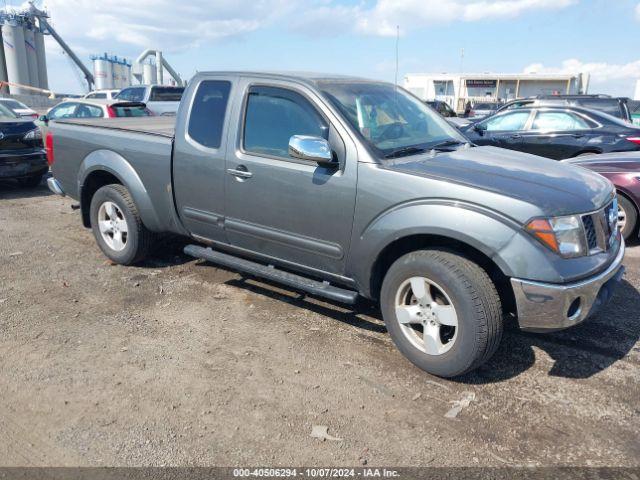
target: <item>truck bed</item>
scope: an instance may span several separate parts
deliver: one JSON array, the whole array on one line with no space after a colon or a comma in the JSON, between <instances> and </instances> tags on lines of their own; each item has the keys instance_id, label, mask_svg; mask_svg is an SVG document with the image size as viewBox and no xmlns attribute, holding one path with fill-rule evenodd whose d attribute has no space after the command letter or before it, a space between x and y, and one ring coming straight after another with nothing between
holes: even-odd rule
<instances>
[{"instance_id":1,"label":"truck bed","mask_svg":"<svg viewBox=\"0 0 640 480\"><path fill-rule=\"evenodd\" d=\"M79 125L115 130L120 130L172 138L174 136L176 116L153 116L151 117L131 117L109 118L85 118L65 119L55 120L56 123L61 123Z\"/></svg>"}]
</instances>

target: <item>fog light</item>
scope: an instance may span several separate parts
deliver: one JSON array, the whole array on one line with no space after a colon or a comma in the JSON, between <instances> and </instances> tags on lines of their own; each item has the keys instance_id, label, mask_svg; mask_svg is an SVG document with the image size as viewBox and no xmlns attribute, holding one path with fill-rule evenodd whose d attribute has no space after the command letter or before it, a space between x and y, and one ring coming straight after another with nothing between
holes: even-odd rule
<instances>
[{"instance_id":1,"label":"fog light","mask_svg":"<svg viewBox=\"0 0 640 480\"><path fill-rule=\"evenodd\" d=\"M581 302L581 298L576 298L571 304L567 312L567 318L572 319L577 316L580 312Z\"/></svg>"}]
</instances>

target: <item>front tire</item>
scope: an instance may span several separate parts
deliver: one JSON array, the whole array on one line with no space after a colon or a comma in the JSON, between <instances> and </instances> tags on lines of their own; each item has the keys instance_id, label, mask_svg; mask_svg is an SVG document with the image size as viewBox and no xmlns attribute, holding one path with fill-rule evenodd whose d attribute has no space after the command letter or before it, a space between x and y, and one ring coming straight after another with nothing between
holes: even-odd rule
<instances>
[{"instance_id":1,"label":"front tire","mask_svg":"<svg viewBox=\"0 0 640 480\"><path fill-rule=\"evenodd\" d=\"M127 188L118 184L105 185L97 190L91 200L90 213L91 225L94 236L102 252L115 263L123 265L131 265L141 262L147 256L153 242L153 235L143 224L136 205Z\"/></svg>"},{"instance_id":2,"label":"front tire","mask_svg":"<svg viewBox=\"0 0 640 480\"><path fill-rule=\"evenodd\" d=\"M477 368L484 363L494 354L502 337L503 323L500 299L493 283L485 271L473 262L451 252L440 250L423 250L407 254L397 260L389 269L384 279L381 292L381 307L386 326L396 346L415 365L432 374L447 378L459 376Z\"/></svg>"},{"instance_id":3,"label":"front tire","mask_svg":"<svg viewBox=\"0 0 640 480\"><path fill-rule=\"evenodd\" d=\"M618 207L619 211L618 218L618 222L621 232L621 234L625 240L629 239L635 232L637 227L638 213L634 205L625 197L621 195L618 195Z\"/></svg>"}]
</instances>

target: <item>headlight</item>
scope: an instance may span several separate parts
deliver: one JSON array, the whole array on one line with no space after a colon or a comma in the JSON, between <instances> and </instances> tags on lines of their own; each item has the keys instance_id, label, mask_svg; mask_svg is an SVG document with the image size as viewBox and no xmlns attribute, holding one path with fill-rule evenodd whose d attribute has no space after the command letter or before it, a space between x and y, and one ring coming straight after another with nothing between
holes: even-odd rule
<instances>
[{"instance_id":1,"label":"headlight","mask_svg":"<svg viewBox=\"0 0 640 480\"><path fill-rule=\"evenodd\" d=\"M580 216L566 216L543 219L535 219L529 222L526 226L526 230L542 243L553 251L565 258L572 258L587 255L587 248L581 218Z\"/></svg>"},{"instance_id":2,"label":"headlight","mask_svg":"<svg viewBox=\"0 0 640 480\"><path fill-rule=\"evenodd\" d=\"M23 136L24 140L42 140L42 134L41 129L37 128L28 132Z\"/></svg>"}]
</instances>

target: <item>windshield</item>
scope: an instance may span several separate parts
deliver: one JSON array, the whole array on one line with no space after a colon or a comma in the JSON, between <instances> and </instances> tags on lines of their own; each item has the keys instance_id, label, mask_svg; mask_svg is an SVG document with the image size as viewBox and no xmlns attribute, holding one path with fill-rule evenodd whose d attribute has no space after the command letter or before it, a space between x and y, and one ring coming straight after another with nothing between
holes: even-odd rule
<instances>
[{"instance_id":1,"label":"windshield","mask_svg":"<svg viewBox=\"0 0 640 480\"><path fill-rule=\"evenodd\" d=\"M437 113L401 88L389 84L360 82L319 82L319 88L329 100L342 114L373 150L380 156L389 158L403 152L409 155L443 144L452 145L469 142Z\"/></svg>"},{"instance_id":2,"label":"windshield","mask_svg":"<svg viewBox=\"0 0 640 480\"><path fill-rule=\"evenodd\" d=\"M0 118L17 118L19 117L8 108L2 104L0 102Z\"/></svg>"}]
</instances>

